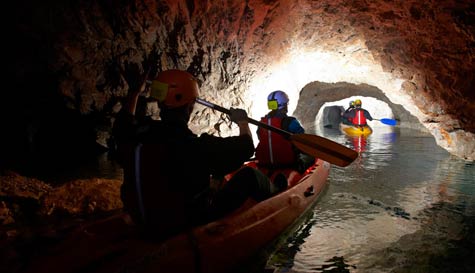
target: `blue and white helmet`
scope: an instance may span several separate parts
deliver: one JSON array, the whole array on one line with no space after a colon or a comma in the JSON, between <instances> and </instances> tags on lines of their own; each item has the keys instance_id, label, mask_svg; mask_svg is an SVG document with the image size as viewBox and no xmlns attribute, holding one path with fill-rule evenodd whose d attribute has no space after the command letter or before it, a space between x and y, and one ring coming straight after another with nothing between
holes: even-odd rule
<instances>
[{"instance_id":1,"label":"blue and white helmet","mask_svg":"<svg viewBox=\"0 0 475 273\"><path fill-rule=\"evenodd\" d=\"M278 90L271 92L268 96L267 101L268 99L268 108L271 110L283 109L284 108L288 105L289 99L288 95L283 91L279 90Z\"/></svg>"}]
</instances>

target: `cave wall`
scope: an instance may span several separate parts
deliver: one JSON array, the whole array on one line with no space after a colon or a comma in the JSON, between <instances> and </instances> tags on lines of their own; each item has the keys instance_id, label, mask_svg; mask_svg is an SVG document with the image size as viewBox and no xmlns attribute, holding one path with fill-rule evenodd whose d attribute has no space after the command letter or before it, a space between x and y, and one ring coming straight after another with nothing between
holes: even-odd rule
<instances>
[{"instance_id":1,"label":"cave wall","mask_svg":"<svg viewBox=\"0 0 475 273\"><path fill-rule=\"evenodd\" d=\"M3 92L5 105L1 109L11 117L5 120L6 128L12 128L3 138L5 155L18 154L19 147L34 147L22 150L26 153L38 145L37 139L46 139L48 145L56 145L59 155L64 155L64 147L93 145L77 134L99 133L109 130L114 115L129 89L137 86L142 72L151 64L156 71L172 68L184 69L194 74L201 81L202 97L211 98L224 106L250 107L244 96L254 77L285 57L295 44L337 52L349 47L357 40L362 40L376 61L388 72L405 80L400 93L410 98L411 105L419 112L418 118L432 133L440 145L462 158L475 160L475 103L473 58L474 54L475 5L473 1L422 1L415 0L401 1L334 0L330 1L294 0L204 1L197 0L85 1L72 0L62 1L57 0L41 1L21 0L14 3L15 61L13 68L15 89ZM193 121L200 130L214 132L215 115L200 107L194 114ZM84 122L85 126L64 126L79 116Z\"/></svg>"}]
</instances>

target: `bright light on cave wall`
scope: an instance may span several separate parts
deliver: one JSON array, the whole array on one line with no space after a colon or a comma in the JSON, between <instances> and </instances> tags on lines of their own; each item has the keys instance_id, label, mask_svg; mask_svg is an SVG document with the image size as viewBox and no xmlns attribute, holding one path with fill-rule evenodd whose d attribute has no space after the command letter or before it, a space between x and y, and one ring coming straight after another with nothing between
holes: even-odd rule
<instances>
[{"instance_id":1,"label":"bright light on cave wall","mask_svg":"<svg viewBox=\"0 0 475 273\"><path fill-rule=\"evenodd\" d=\"M389 73L383 71L380 64L375 61L362 42L357 42L350 46L338 52L333 52L316 49L311 49L301 48L294 46L287 54L256 76L250 85L246 100L252 102L250 116L258 118L262 116L268 111L266 101L267 96L271 91L278 90L282 90L289 94L290 99L289 108L289 113L292 114L297 104L299 93L305 85L311 82L317 81L329 83L344 82L356 84L364 83L375 86L384 92L389 99L396 103L407 103L408 96L402 93L401 86L403 81L394 77Z\"/></svg>"}]
</instances>

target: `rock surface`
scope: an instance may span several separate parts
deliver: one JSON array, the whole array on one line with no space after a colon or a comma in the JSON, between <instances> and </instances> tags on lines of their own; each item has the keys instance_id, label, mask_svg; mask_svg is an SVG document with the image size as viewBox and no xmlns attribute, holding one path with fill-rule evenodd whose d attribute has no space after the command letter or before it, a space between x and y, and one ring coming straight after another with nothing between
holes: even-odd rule
<instances>
[{"instance_id":1,"label":"rock surface","mask_svg":"<svg viewBox=\"0 0 475 273\"><path fill-rule=\"evenodd\" d=\"M15 59L14 74L16 89L9 91L7 105L1 108L15 118L9 119L10 136L2 143L8 143L10 155L25 154L38 150L44 139L54 139L49 146L75 135L67 132L61 124L69 122L62 113L70 110L81 115L87 125L80 131L108 131L114 112L113 107L124 98L130 88L136 88L141 74L152 59L157 70L172 68L186 69L196 75L202 83L202 96L224 106L241 106L257 114L251 99L266 96L275 80L282 80L282 88L297 94L310 82L366 84L376 87L395 105L401 105L433 134L438 144L461 158L475 160L475 83L474 78L475 34L475 4L472 0L410 1L387 1L347 0L317 1L307 0L197 1L153 0L120 2L114 1L62 1L56 0L45 2L23 0L15 2ZM212 132L217 117L206 109L198 109L193 116L197 130ZM301 55L307 65L318 63L323 66L322 71L290 70L290 64L294 63ZM299 111L305 112L314 102L299 103ZM78 137L76 142L85 141ZM292 67L302 69L303 65ZM328 71L334 65L335 71ZM101 140L102 146L108 140Z\"/></svg>"},{"instance_id":2,"label":"rock surface","mask_svg":"<svg viewBox=\"0 0 475 273\"><path fill-rule=\"evenodd\" d=\"M74 180L57 187L53 187L37 179L23 176L13 172L0 174L0 272L23 272L22 268L30 257L45 250L57 243L68 234L70 235L73 231L86 221L100 218L118 211L123 207L119 196L121 181L109 179L88 179Z\"/></svg>"},{"instance_id":3,"label":"rock surface","mask_svg":"<svg viewBox=\"0 0 475 273\"><path fill-rule=\"evenodd\" d=\"M4 225L0 233L0 239L18 235L18 230L25 229L26 226L33 228L43 225L45 221L53 222L57 218L64 220L80 217L88 217L92 215L107 213L121 209L123 205L120 196L120 187L123 181L119 180L98 178L73 180L57 187L53 187L38 179L22 176L16 173L9 172L0 176L0 225Z\"/></svg>"}]
</instances>

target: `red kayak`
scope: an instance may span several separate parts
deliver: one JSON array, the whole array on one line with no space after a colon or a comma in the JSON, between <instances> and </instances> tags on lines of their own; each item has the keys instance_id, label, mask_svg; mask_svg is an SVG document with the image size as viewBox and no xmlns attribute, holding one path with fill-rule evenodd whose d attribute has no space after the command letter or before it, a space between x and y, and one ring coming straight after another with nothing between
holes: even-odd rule
<instances>
[{"instance_id":1,"label":"red kayak","mask_svg":"<svg viewBox=\"0 0 475 273\"><path fill-rule=\"evenodd\" d=\"M137 228L132 222L127 214L119 214L112 217L81 226L53 249L47 250L40 256L34 257L28 265L27 272L64 273L95 272L99 273L114 272L188 272L216 273L230 271L274 241L314 204L326 183L331 164L318 159L315 164L302 175L290 170L283 170L287 175L289 183L288 189L268 199L258 203L248 202L232 214L213 222L200 226L159 243L148 241L140 237Z\"/></svg>"}]
</instances>

